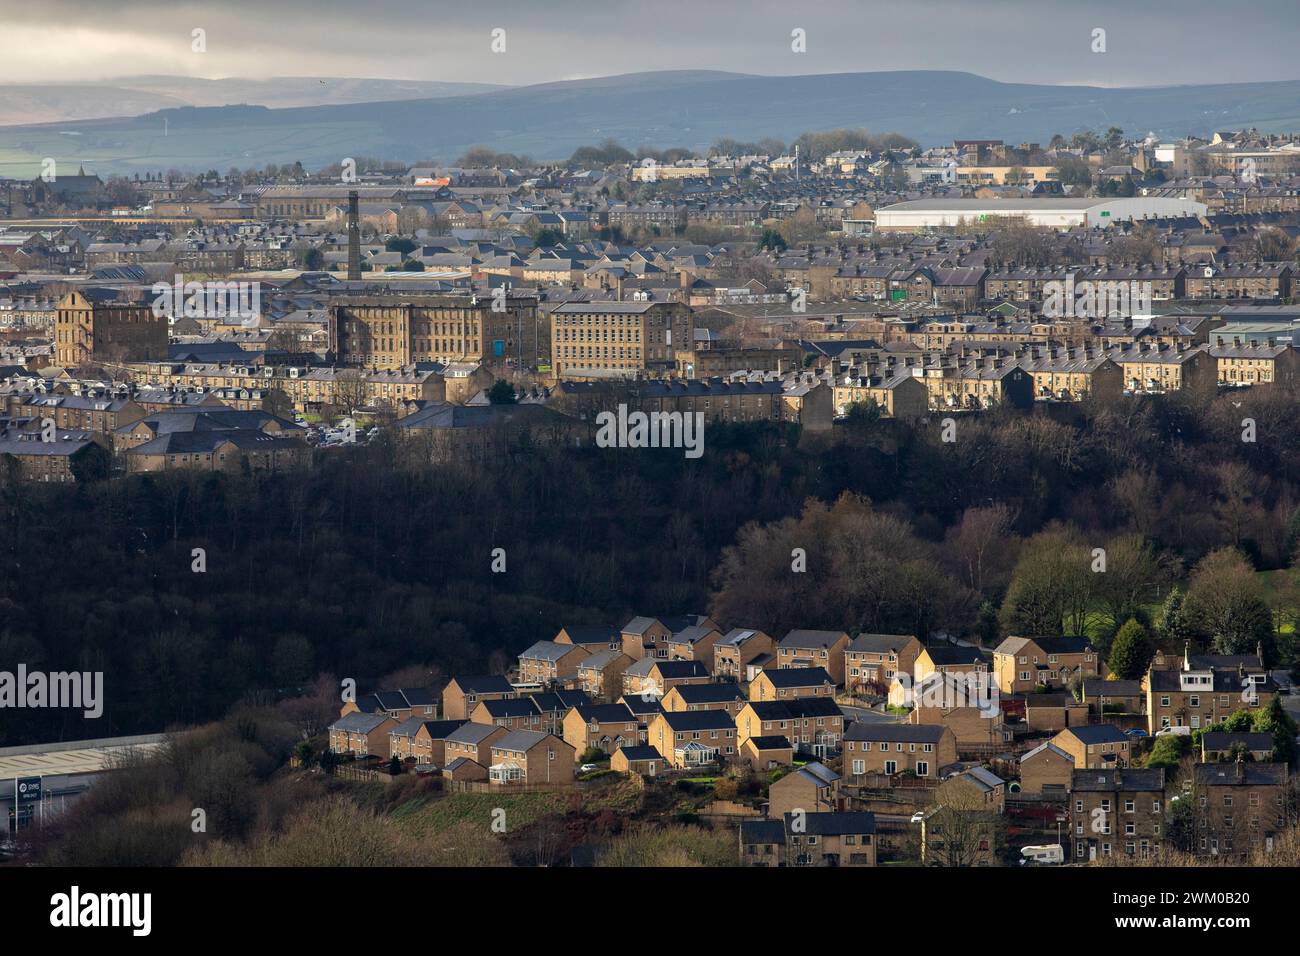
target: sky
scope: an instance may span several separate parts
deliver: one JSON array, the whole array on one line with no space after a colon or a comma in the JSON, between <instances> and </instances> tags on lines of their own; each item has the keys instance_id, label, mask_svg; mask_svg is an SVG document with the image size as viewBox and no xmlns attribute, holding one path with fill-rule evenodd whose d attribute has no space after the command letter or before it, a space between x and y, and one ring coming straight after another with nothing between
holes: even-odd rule
<instances>
[{"instance_id":1,"label":"sky","mask_svg":"<svg viewBox=\"0 0 1300 956\"><path fill-rule=\"evenodd\" d=\"M1299 79L1300 1L1255 0L1237 5L1211 0L799 0L367 0L226 0L208 3L157 0L0 0L0 82L42 84L153 74L207 77L336 76L526 84L664 69L711 69L776 75L912 69L961 69L1006 82L1135 86ZM493 30L504 30L504 52L492 52ZM804 31L805 52L792 51L794 30ZM195 52L194 30L204 30L206 51Z\"/></svg>"}]
</instances>

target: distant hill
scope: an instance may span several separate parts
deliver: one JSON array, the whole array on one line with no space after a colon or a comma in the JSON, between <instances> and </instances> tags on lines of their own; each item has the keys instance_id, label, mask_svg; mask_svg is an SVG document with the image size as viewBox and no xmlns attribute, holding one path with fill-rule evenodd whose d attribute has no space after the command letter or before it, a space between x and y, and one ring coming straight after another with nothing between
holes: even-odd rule
<instances>
[{"instance_id":1,"label":"distant hill","mask_svg":"<svg viewBox=\"0 0 1300 956\"><path fill-rule=\"evenodd\" d=\"M0 174L34 173L45 155L103 173L165 168L201 169L301 161L311 169L360 155L412 160L452 160L477 143L542 159L565 159L576 147L612 137L633 148L643 143L701 149L724 135L746 140L772 135L790 139L805 131L849 126L904 133L928 145L977 136L1046 143L1052 134L1118 126L1129 132L1175 136L1243 126L1275 131L1300 129L1300 81L1124 89L1003 83L960 71L911 71L772 77L701 71L680 71L637 74L519 87L464 96L271 109L262 107L168 108L130 119L93 120L0 129Z\"/></svg>"},{"instance_id":2,"label":"distant hill","mask_svg":"<svg viewBox=\"0 0 1300 956\"><path fill-rule=\"evenodd\" d=\"M0 84L0 125L33 124L121 116L129 117L172 107L253 104L275 108L459 96L507 88L501 85L356 78L313 77L284 77L259 80L235 78L214 79L174 76L119 77L106 84Z\"/></svg>"}]
</instances>

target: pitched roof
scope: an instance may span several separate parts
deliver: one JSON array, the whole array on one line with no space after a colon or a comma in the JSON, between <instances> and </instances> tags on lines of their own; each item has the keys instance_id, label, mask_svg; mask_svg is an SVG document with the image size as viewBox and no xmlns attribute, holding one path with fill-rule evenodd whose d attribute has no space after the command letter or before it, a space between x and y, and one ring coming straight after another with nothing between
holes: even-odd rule
<instances>
[{"instance_id":1,"label":"pitched roof","mask_svg":"<svg viewBox=\"0 0 1300 956\"><path fill-rule=\"evenodd\" d=\"M808 668L766 668L762 672L771 682L775 688L782 689L797 687L817 686L832 682L828 673L822 667L810 667Z\"/></svg>"},{"instance_id":2,"label":"pitched roof","mask_svg":"<svg viewBox=\"0 0 1300 956\"><path fill-rule=\"evenodd\" d=\"M506 750L526 752L541 743L549 737L558 740L549 734L530 730L516 730L505 735L491 745L492 750Z\"/></svg>"},{"instance_id":3,"label":"pitched roof","mask_svg":"<svg viewBox=\"0 0 1300 956\"><path fill-rule=\"evenodd\" d=\"M897 652L910 641L915 640L914 636L908 635L874 634L862 633L848 645L847 650L856 652L879 653Z\"/></svg>"},{"instance_id":4,"label":"pitched roof","mask_svg":"<svg viewBox=\"0 0 1300 956\"><path fill-rule=\"evenodd\" d=\"M1059 733L1064 734L1071 734L1086 745L1094 745L1126 741L1127 737L1117 726L1109 724L1092 725L1069 727Z\"/></svg>"},{"instance_id":5,"label":"pitched roof","mask_svg":"<svg viewBox=\"0 0 1300 956\"><path fill-rule=\"evenodd\" d=\"M781 648L829 648L842 639L846 639L847 635L843 631L796 629L791 631L778 643Z\"/></svg>"},{"instance_id":6,"label":"pitched roof","mask_svg":"<svg viewBox=\"0 0 1300 956\"><path fill-rule=\"evenodd\" d=\"M820 812L803 814L801 818L804 833L819 836L858 834L870 834L875 832L875 814L870 812ZM786 828L790 827L795 818L794 814L788 813L784 817Z\"/></svg>"},{"instance_id":7,"label":"pitched roof","mask_svg":"<svg viewBox=\"0 0 1300 956\"><path fill-rule=\"evenodd\" d=\"M1083 770L1076 769L1072 772L1071 791L1092 792L1101 792L1118 790L1127 791L1164 791L1164 769L1140 769L1128 768L1123 769Z\"/></svg>"},{"instance_id":8,"label":"pitched roof","mask_svg":"<svg viewBox=\"0 0 1300 956\"><path fill-rule=\"evenodd\" d=\"M624 747L618 748L629 761L656 760L662 760L662 757L656 748L652 746L640 745L641 746Z\"/></svg>"},{"instance_id":9,"label":"pitched roof","mask_svg":"<svg viewBox=\"0 0 1300 956\"><path fill-rule=\"evenodd\" d=\"M693 711L665 712L661 715L673 731L688 731L734 729L735 725L733 717L724 710L701 710Z\"/></svg>"},{"instance_id":10,"label":"pitched roof","mask_svg":"<svg viewBox=\"0 0 1300 956\"><path fill-rule=\"evenodd\" d=\"M942 724L920 725L869 721L855 721L845 730L844 739L848 741L919 743L938 744L947 728Z\"/></svg>"}]
</instances>

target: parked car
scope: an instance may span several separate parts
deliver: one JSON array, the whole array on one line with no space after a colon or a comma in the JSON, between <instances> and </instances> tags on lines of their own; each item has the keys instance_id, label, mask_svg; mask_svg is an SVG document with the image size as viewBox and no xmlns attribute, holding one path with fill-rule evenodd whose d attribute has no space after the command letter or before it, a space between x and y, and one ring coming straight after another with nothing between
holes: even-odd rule
<instances>
[{"instance_id":1,"label":"parked car","mask_svg":"<svg viewBox=\"0 0 1300 956\"><path fill-rule=\"evenodd\" d=\"M579 771L581 773L587 773L596 771L600 769L599 765L591 763L585 763L580 766Z\"/></svg>"},{"instance_id":2,"label":"parked car","mask_svg":"<svg viewBox=\"0 0 1300 956\"><path fill-rule=\"evenodd\" d=\"M1188 726L1171 726L1162 728L1155 733L1157 737L1169 735L1175 735L1186 736L1191 734L1192 728Z\"/></svg>"},{"instance_id":3,"label":"parked car","mask_svg":"<svg viewBox=\"0 0 1300 956\"><path fill-rule=\"evenodd\" d=\"M1131 728L1124 731L1125 735L1134 738L1144 738L1149 736L1147 732L1140 728Z\"/></svg>"},{"instance_id":4,"label":"parked car","mask_svg":"<svg viewBox=\"0 0 1300 956\"><path fill-rule=\"evenodd\" d=\"M925 811L917 811L912 815L910 823L914 824L918 824L924 821L925 815Z\"/></svg>"}]
</instances>

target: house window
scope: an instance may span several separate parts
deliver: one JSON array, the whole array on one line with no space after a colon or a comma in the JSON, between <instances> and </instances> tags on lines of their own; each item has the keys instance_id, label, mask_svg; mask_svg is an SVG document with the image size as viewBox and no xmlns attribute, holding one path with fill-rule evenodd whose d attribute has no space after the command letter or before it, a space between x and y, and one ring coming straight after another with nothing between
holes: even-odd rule
<instances>
[{"instance_id":1,"label":"house window","mask_svg":"<svg viewBox=\"0 0 1300 956\"><path fill-rule=\"evenodd\" d=\"M923 777L928 776L928 762L924 761L917 761L915 772L917 777Z\"/></svg>"}]
</instances>

